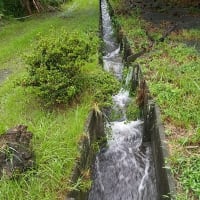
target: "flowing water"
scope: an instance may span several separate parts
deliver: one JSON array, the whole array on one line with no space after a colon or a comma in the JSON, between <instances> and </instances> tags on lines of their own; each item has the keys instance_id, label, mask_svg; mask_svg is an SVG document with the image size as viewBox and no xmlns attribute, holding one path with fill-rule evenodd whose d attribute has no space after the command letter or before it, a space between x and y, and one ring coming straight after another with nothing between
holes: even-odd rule
<instances>
[{"instance_id":1,"label":"flowing water","mask_svg":"<svg viewBox=\"0 0 200 200\"><path fill-rule=\"evenodd\" d=\"M143 123L141 120L133 121L127 121L126 116L126 108L130 100L129 91L122 88L117 95L113 96L113 104L114 102L113 110L119 116L113 121L107 122L106 127L108 138L108 143L107 147L101 150L96 157L92 189L89 194L89 200L156 200L157 196L154 166L152 158L152 153L150 144L142 144ZM113 73L120 81L122 78L123 67L122 58L120 55L120 48L114 36L112 24L108 10L108 6L106 0L102 0L101 3L102 15L103 37L105 45L105 54L103 58L104 64L104 69ZM126 84L130 81L130 75L127 75Z\"/></svg>"}]
</instances>

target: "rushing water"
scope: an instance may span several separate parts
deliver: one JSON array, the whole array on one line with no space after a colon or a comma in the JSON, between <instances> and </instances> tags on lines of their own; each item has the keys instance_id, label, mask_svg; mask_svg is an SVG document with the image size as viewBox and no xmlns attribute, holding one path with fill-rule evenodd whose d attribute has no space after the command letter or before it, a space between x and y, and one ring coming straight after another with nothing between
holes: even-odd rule
<instances>
[{"instance_id":1,"label":"rushing water","mask_svg":"<svg viewBox=\"0 0 200 200\"><path fill-rule=\"evenodd\" d=\"M108 144L107 148L102 149L96 157L96 162L95 162L93 182L92 188L89 194L89 200L156 200L157 196L154 169L150 144L143 145L142 142L143 123L141 120L128 122L126 118L126 107L130 100L129 91L122 88L117 95L113 96L113 104L114 102L113 110L120 116L115 121L107 122L106 127L108 138ZM122 58L120 55L120 48L114 36L111 19L108 10L108 6L106 0L102 0L101 3L102 14L103 36L105 47L105 54L103 58L104 64L104 69L110 72L113 72L118 79L121 80L123 68ZM130 82L130 76L127 76L126 83Z\"/></svg>"},{"instance_id":2,"label":"rushing water","mask_svg":"<svg viewBox=\"0 0 200 200\"><path fill-rule=\"evenodd\" d=\"M103 56L104 68L107 71L113 72L119 80L120 79L122 78L123 63L122 65L122 58L119 53L120 51L120 47L115 38L114 35L111 19L111 18L108 11L107 3L103 0L101 4L102 12L102 20L103 32L104 48L106 53L107 54Z\"/></svg>"}]
</instances>

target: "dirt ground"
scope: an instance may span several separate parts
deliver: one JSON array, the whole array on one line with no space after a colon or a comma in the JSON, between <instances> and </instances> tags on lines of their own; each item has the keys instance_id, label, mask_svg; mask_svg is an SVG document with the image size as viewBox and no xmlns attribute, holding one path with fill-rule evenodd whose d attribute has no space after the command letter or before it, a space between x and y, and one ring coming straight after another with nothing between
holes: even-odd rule
<instances>
[{"instance_id":1,"label":"dirt ground","mask_svg":"<svg viewBox=\"0 0 200 200\"><path fill-rule=\"evenodd\" d=\"M139 1L133 1L135 2L133 6L138 6L141 10L141 14L143 18L144 19L148 22L149 22L158 29L163 28L163 25L165 25L165 28L168 29L173 26L177 27L173 30L177 32L184 29L189 30L196 29L200 30L200 1L199 4L194 4L197 6L191 7L187 6L183 7L173 6L168 3L162 3L158 1L154 0L141 0L143 1L137 0ZM191 38L189 39L185 39L181 42L183 42L188 45L193 46L199 51L200 51L200 40L195 38Z\"/></svg>"}]
</instances>

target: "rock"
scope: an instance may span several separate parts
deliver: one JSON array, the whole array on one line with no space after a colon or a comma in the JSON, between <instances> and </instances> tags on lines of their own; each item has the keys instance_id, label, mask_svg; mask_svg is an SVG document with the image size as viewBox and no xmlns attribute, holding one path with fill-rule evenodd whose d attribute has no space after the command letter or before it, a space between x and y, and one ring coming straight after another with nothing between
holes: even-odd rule
<instances>
[{"instance_id":1,"label":"rock","mask_svg":"<svg viewBox=\"0 0 200 200\"><path fill-rule=\"evenodd\" d=\"M21 125L19 125L15 127L10 129L5 133L1 135L0 136L0 178L4 175L9 178L11 178L15 177L20 174L33 167L35 163L34 154L31 149L30 142L32 138L32 133L28 131L27 130L27 126Z\"/></svg>"}]
</instances>

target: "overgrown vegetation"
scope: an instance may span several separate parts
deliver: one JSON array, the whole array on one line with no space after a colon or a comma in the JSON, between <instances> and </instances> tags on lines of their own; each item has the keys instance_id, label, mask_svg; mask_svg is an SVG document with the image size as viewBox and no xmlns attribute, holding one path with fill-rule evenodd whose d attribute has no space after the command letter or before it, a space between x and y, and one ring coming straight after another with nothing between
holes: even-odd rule
<instances>
[{"instance_id":1,"label":"overgrown vegetation","mask_svg":"<svg viewBox=\"0 0 200 200\"><path fill-rule=\"evenodd\" d=\"M80 191L84 193L85 192L89 191L91 187L92 183L91 178L91 173L89 169L87 169L80 174L82 174L78 179L76 183L71 186L70 190L73 191Z\"/></svg>"},{"instance_id":2,"label":"overgrown vegetation","mask_svg":"<svg viewBox=\"0 0 200 200\"><path fill-rule=\"evenodd\" d=\"M122 15L126 14L126 15L131 13L132 9L132 2L134 1L130 0L113 0L113 1L115 4L115 12L118 14L122 14Z\"/></svg>"},{"instance_id":3,"label":"overgrown vegetation","mask_svg":"<svg viewBox=\"0 0 200 200\"><path fill-rule=\"evenodd\" d=\"M110 74L101 70L94 71L93 73L87 71L87 67L83 67L90 61L92 61L91 57L97 50L97 39L85 34L82 35L77 33L68 33L65 31L60 31L56 33L54 29L50 35L40 38L32 53L27 58L29 76L22 80L22 85L33 87L36 95L42 98L44 105L66 104L72 102L85 90L87 90L93 93L94 101L101 107L110 106L112 103L112 94L119 90L119 82Z\"/></svg>"},{"instance_id":4,"label":"overgrown vegetation","mask_svg":"<svg viewBox=\"0 0 200 200\"><path fill-rule=\"evenodd\" d=\"M155 52L138 60L144 69L146 74L150 74L150 76L146 77L148 79L151 92L162 109L162 115L166 131L169 133L168 138L171 148L171 156L174 175L180 183L179 188L183 187L185 194L185 199L194 199L199 197L200 193L198 192L199 184L199 178L195 175L200 173L198 165L199 165L198 154L199 154L200 132L200 110L198 105L200 104L199 85L200 85L199 78L200 75L199 70L199 59L198 52L193 48L182 44L174 43L169 43L167 40L166 43L158 45ZM194 158L198 164L191 168ZM179 162L181 158L183 162Z\"/></svg>"},{"instance_id":5,"label":"overgrown vegetation","mask_svg":"<svg viewBox=\"0 0 200 200\"><path fill-rule=\"evenodd\" d=\"M14 22L4 26L0 32L0 58L1 68L6 69L9 67L14 73L0 86L0 134L12 127L21 124L27 125L29 130L33 133L32 145L36 158L36 168L27 172L17 180L7 180L5 177L0 180L0 199L24 200L27 199L36 200L40 199L45 200L64 199L67 191L73 187L69 181L72 169L78 154L78 142L82 134L88 113L94 103L102 105L105 98L109 101L111 93L117 88L118 83L114 77L102 71L101 66L98 65L98 57L95 46L98 41L98 33L97 35L99 16L98 9L98 1L75 0L64 6L65 14L69 12L73 17L60 18L59 15L45 15L28 20L24 22ZM60 70L69 73L68 68L78 70L77 79L82 85L82 80L79 75L83 76L86 80L87 87L80 94L77 101L73 101L70 105L67 105L48 110L38 100L38 96L30 86L26 88L16 83L28 76L26 69L28 67L29 72L33 74L35 83L45 83L41 81L42 70L53 79L53 74L49 74L46 69L49 67L59 75ZM26 66L21 56L26 52L33 55L34 50L30 48L32 43L35 43L38 39L37 34L47 35L40 41L48 52L43 52L45 56L41 58L42 53L37 45L39 53L28 59L32 66ZM82 189L90 187L91 182L88 180L83 184L79 185L76 189ZM61 47L73 52L69 60ZM51 36L50 30L53 25L56 29L55 36ZM112 81L111 89L107 87L109 80ZM44 41L50 43L50 48L44 45ZM51 48L53 44L59 44L56 49ZM75 42L75 48L71 49L70 44ZM75 10L71 11L74 3L77 5ZM67 32L60 34L61 27ZM40 78L40 82L37 82L37 73ZM69 42L68 46L60 41ZM59 34L63 36L56 39ZM39 63L33 61L37 58ZM55 58L54 56L51 55L59 55ZM44 64L46 68L42 69ZM77 36L79 41L76 42ZM76 31L76 34L71 34Z\"/></svg>"},{"instance_id":6,"label":"overgrown vegetation","mask_svg":"<svg viewBox=\"0 0 200 200\"><path fill-rule=\"evenodd\" d=\"M31 91L26 89L26 92L21 86L17 86L14 84L15 80L11 79L0 88L0 98L1 114L0 129L2 133L9 128L17 124L26 124L33 133L33 139L32 144L34 152L35 152L37 168L26 173L17 180L11 180L1 179L0 194L0 199L62 199L62 196L71 184L68 182L77 154L77 142L83 130L84 123L92 103L90 98L86 97L82 99L81 103L71 108L67 108L61 112L56 110L50 112L44 109L35 99L36 98Z\"/></svg>"},{"instance_id":7,"label":"overgrown vegetation","mask_svg":"<svg viewBox=\"0 0 200 200\"><path fill-rule=\"evenodd\" d=\"M176 199L186 200L187 199L195 200L200 198L199 187L200 189L200 182L198 174L200 174L199 161L200 128L200 78L200 64L199 53L195 46L186 45L185 43L190 44L191 39L199 42L199 29L186 29L174 32L163 42L157 41L165 30L165 26L160 25L160 28L142 19L138 9L132 9L133 13L129 13L129 16L120 15L117 17L122 27L122 32L127 36L133 52L137 53L151 42L149 36L154 39L155 43L148 52L136 60L141 66L149 87L150 91L154 98L161 108L163 121L165 126L165 130L170 149L171 156L169 161L172 167L172 171L177 181L177 194ZM114 8L118 9L118 5L115 0L111 1ZM149 35L145 34L147 30Z\"/></svg>"}]
</instances>

